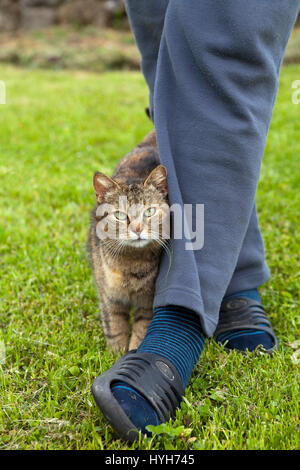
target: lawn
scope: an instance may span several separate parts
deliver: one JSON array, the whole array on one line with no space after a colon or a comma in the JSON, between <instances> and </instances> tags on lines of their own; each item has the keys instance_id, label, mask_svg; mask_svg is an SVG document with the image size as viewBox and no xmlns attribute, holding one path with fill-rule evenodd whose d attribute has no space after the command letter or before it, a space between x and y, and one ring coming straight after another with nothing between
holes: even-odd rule
<instances>
[{"instance_id":1,"label":"lawn","mask_svg":"<svg viewBox=\"0 0 300 470\"><path fill-rule=\"evenodd\" d=\"M300 66L287 66L282 70L279 94L269 135L257 197L261 228L264 235L267 257L273 276L261 291L265 305L281 343L281 351L271 359L258 351L245 357L235 352L228 354L211 340L207 345L192 378L184 401L175 421L159 428L154 436L129 446L119 439L98 410L91 396L90 387L94 378L101 372L112 366L116 359L107 351L99 319L97 295L89 264L86 247L90 211L94 203L92 176L96 169L110 173L120 157L129 151L152 126L143 112L147 102L147 89L139 72L112 72L101 74L67 71L29 70L7 66L1 66L0 77L7 85L7 104L0 106L1 119L0 190L1 223L0 228L1 297L0 312L0 374L1 380L0 449L299 449L299 267L300 251L298 230L300 197L299 193L300 179L299 168L300 138L299 105L292 104L292 81L300 79Z\"/></svg>"}]
</instances>

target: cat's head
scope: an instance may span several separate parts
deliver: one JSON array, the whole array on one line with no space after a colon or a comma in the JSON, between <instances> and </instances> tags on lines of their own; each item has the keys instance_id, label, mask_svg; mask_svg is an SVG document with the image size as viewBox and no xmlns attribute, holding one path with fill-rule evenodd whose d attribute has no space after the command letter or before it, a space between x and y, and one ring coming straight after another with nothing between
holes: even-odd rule
<instances>
[{"instance_id":1,"label":"cat's head","mask_svg":"<svg viewBox=\"0 0 300 470\"><path fill-rule=\"evenodd\" d=\"M154 246L160 246L163 240L169 237L169 212L167 182L167 173L166 168L162 165L158 165L143 182L126 185L122 182L111 178L99 172L95 173L93 183L98 204L96 215L97 225L96 230L98 238L105 240L109 243L117 245L123 248L138 249Z\"/></svg>"}]
</instances>

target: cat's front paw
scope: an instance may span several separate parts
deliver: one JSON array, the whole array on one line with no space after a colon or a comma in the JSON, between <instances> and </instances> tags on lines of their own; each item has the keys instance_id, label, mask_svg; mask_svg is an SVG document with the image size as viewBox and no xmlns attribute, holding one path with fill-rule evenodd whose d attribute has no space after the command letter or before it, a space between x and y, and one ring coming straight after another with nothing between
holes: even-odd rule
<instances>
[{"instance_id":1,"label":"cat's front paw","mask_svg":"<svg viewBox=\"0 0 300 470\"><path fill-rule=\"evenodd\" d=\"M121 342L107 342L107 344L109 352L116 354L122 353L126 353L128 350L128 343L127 339L125 343L125 341Z\"/></svg>"},{"instance_id":2,"label":"cat's front paw","mask_svg":"<svg viewBox=\"0 0 300 470\"><path fill-rule=\"evenodd\" d=\"M134 350L138 349L138 348L140 345L142 341L142 340L138 338L135 336L134 336L130 339L129 346L129 351Z\"/></svg>"}]
</instances>

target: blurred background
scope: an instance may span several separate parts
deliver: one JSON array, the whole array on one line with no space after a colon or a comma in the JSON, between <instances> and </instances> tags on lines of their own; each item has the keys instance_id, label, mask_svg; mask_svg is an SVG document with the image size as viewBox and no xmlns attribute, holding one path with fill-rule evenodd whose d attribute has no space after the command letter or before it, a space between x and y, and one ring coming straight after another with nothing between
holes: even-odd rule
<instances>
[{"instance_id":1,"label":"blurred background","mask_svg":"<svg viewBox=\"0 0 300 470\"><path fill-rule=\"evenodd\" d=\"M77 69L99 72L118 69L135 70L139 68L139 55L132 37L122 0L0 0L0 62L36 68ZM300 16L288 47L285 59L285 63L300 63Z\"/></svg>"},{"instance_id":2,"label":"blurred background","mask_svg":"<svg viewBox=\"0 0 300 470\"><path fill-rule=\"evenodd\" d=\"M0 62L35 68L73 69L99 72L118 69L135 70L139 68L139 55L132 37L122 0L0 0Z\"/></svg>"}]
</instances>

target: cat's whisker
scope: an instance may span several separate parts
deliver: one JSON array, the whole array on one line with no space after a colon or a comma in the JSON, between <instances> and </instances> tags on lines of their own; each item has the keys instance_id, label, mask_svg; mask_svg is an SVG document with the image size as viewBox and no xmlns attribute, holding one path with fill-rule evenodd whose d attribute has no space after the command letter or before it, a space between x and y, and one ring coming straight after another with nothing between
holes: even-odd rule
<instances>
[{"instance_id":1,"label":"cat's whisker","mask_svg":"<svg viewBox=\"0 0 300 470\"><path fill-rule=\"evenodd\" d=\"M118 254L120 247L119 243L116 243L112 248L111 253L112 258L115 262L116 258L117 260Z\"/></svg>"},{"instance_id":2,"label":"cat's whisker","mask_svg":"<svg viewBox=\"0 0 300 470\"><path fill-rule=\"evenodd\" d=\"M118 240L118 242L115 250L114 259L117 259L118 257L121 253L125 245L126 241L127 240Z\"/></svg>"},{"instance_id":3,"label":"cat's whisker","mask_svg":"<svg viewBox=\"0 0 300 470\"><path fill-rule=\"evenodd\" d=\"M123 240L108 239L102 244L105 245L105 246L113 261L115 261L119 255L124 245Z\"/></svg>"},{"instance_id":4,"label":"cat's whisker","mask_svg":"<svg viewBox=\"0 0 300 470\"><path fill-rule=\"evenodd\" d=\"M123 249L125 242L124 240L120 240L117 247L116 254L116 258L118 258L118 257L121 253Z\"/></svg>"},{"instance_id":5,"label":"cat's whisker","mask_svg":"<svg viewBox=\"0 0 300 470\"><path fill-rule=\"evenodd\" d=\"M172 261L172 253L170 248L169 245L168 247L169 243L159 238L154 238L153 241L160 245L167 255L169 260L169 264L166 276L167 277L169 273L171 267Z\"/></svg>"}]
</instances>

